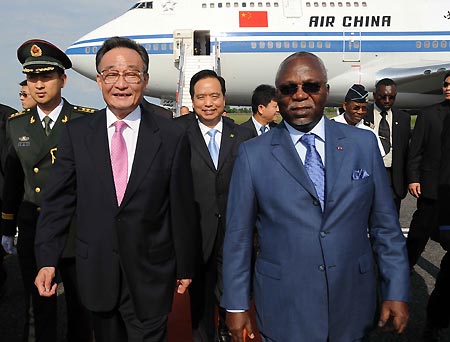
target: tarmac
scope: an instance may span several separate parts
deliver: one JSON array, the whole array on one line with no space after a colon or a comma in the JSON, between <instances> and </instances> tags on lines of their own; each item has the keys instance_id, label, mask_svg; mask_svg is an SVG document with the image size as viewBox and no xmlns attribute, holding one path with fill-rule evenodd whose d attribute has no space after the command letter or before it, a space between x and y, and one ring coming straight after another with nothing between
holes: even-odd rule
<instances>
[{"instance_id":1,"label":"tarmac","mask_svg":"<svg viewBox=\"0 0 450 342\"><path fill-rule=\"evenodd\" d=\"M444 252L440 245L430 241L411 275L410 321L406 332L400 336L375 330L370 336L370 342L391 342L395 341L410 342L419 342L423 341L421 337L426 317L426 308L428 297L433 288L436 276L439 269L439 264ZM8 273L7 283L0 293L0 342L27 342L27 340L23 335L22 328L25 323L23 316L24 306L23 291L18 264L16 256L7 256L4 260L4 264ZM189 297L176 295L173 312L169 318L168 342L192 342L192 337L189 330L190 320L188 312ZM403 231L407 232L416 204L415 199L408 195L402 202L400 221ZM66 335L65 304L64 300L58 300L58 342L66 342ZM58 299L64 299L64 294L61 288ZM450 335L447 330L445 341L450 341ZM34 342L34 337L30 336L28 342Z\"/></svg>"}]
</instances>

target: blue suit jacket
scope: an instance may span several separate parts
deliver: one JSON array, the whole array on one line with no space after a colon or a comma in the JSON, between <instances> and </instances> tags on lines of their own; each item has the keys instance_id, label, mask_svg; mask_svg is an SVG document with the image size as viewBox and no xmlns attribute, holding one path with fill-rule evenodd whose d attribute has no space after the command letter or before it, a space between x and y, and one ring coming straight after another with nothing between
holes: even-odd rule
<instances>
[{"instance_id":1,"label":"blue suit jacket","mask_svg":"<svg viewBox=\"0 0 450 342\"><path fill-rule=\"evenodd\" d=\"M296 151L285 125L281 124L267 133L241 145L231 180L224 251L224 293L221 305L228 309L249 309L251 258L254 226L258 230L260 248L256 262L254 276L254 296L257 312L257 322L262 333L275 341L317 342L330 341L348 342L363 337L374 323L378 287L383 300L408 301L409 283L408 262L402 233L376 140L371 132L341 124L325 119L326 204L323 214L314 188Z\"/></svg>"}]
</instances>

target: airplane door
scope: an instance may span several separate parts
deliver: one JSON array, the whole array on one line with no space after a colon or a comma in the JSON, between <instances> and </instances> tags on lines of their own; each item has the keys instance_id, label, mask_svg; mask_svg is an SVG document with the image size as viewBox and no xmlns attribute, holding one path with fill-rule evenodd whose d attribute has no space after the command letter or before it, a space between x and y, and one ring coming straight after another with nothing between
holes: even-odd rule
<instances>
[{"instance_id":1,"label":"airplane door","mask_svg":"<svg viewBox=\"0 0 450 342\"><path fill-rule=\"evenodd\" d=\"M199 30L194 32L194 55L207 55L209 56L211 52L210 49L211 44L210 39L210 31L203 30Z\"/></svg>"},{"instance_id":2,"label":"airplane door","mask_svg":"<svg viewBox=\"0 0 450 342\"><path fill-rule=\"evenodd\" d=\"M302 15L302 0L284 0L282 1L283 5L283 13L285 17L290 18L300 18Z\"/></svg>"},{"instance_id":3,"label":"airplane door","mask_svg":"<svg viewBox=\"0 0 450 342\"><path fill-rule=\"evenodd\" d=\"M173 54L175 63L179 62L181 54L182 52L186 56L193 56L193 31L189 29L178 29L180 30L175 30L173 35L174 39Z\"/></svg>"},{"instance_id":4,"label":"airplane door","mask_svg":"<svg viewBox=\"0 0 450 342\"><path fill-rule=\"evenodd\" d=\"M361 58L361 31L343 31L343 62L360 62Z\"/></svg>"}]
</instances>

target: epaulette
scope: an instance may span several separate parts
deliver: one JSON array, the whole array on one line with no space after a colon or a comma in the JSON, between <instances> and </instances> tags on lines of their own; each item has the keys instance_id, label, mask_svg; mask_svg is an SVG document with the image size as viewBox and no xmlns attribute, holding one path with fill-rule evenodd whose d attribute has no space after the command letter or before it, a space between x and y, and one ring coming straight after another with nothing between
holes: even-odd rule
<instances>
[{"instance_id":1,"label":"epaulette","mask_svg":"<svg viewBox=\"0 0 450 342\"><path fill-rule=\"evenodd\" d=\"M376 128L375 127L375 125L371 122L364 120L364 125L365 125L371 128L372 129Z\"/></svg>"},{"instance_id":2,"label":"epaulette","mask_svg":"<svg viewBox=\"0 0 450 342\"><path fill-rule=\"evenodd\" d=\"M29 112L30 110L31 109L27 109L25 110L11 114L8 118L8 120L11 119L13 119L21 116Z\"/></svg>"},{"instance_id":3,"label":"epaulette","mask_svg":"<svg viewBox=\"0 0 450 342\"><path fill-rule=\"evenodd\" d=\"M91 114L95 112L96 111L97 111L96 109L92 108L77 106L73 106L73 109L78 112L84 113L88 113Z\"/></svg>"}]
</instances>

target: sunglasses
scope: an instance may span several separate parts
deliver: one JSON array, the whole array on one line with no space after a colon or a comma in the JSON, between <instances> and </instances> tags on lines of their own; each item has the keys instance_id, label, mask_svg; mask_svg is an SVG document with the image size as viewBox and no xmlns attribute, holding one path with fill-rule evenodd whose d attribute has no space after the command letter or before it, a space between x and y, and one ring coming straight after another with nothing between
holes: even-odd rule
<instances>
[{"instance_id":1,"label":"sunglasses","mask_svg":"<svg viewBox=\"0 0 450 342\"><path fill-rule=\"evenodd\" d=\"M446 88L450 85L450 82L445 82L447 81L443 82L443 87Z\"/></svg>"},{"instance_id":2,"label":"sunglasses","mask_svg":"<svg viewBox=\"0 0 450 342\"><path fill-rule=\"evenodd\" d=\"M297 93L298 89L301 88L303 92L307 93L308 94L313 94L318 93L321 89L322 86L326 84L326 83L307 82L300 85L299 84L291 83L279 86L278 89L281 94L287 96L291 96Z\"/></svg>"},{"instance_id":3,"label":"sunglasses","mask_svg":"<svg viewBox=\"0 0 450 342\"><path fill-rule=\"evenodd\" d=\"M19 92L19 97L22 97L27 98L29 94L28 94L24 92Z\"/></svg>"}]
</instances>

